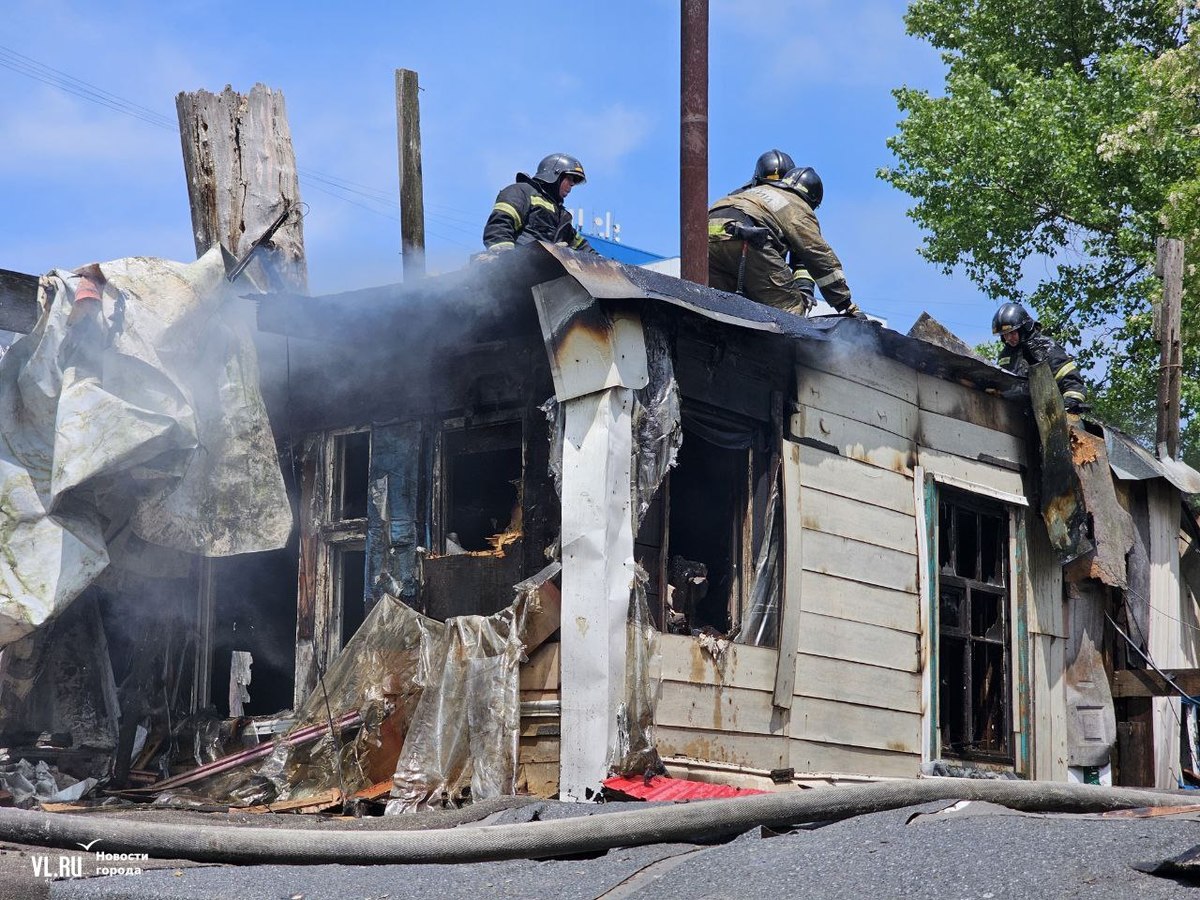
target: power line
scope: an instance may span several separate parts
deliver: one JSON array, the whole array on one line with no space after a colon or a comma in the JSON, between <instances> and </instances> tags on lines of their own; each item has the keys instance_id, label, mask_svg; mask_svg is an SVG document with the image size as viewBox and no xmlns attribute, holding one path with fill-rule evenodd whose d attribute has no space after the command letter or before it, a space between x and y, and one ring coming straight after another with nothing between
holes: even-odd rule
<instances>
[{"instance_id":1,"label":"power line","mask_svg":"<svg viewBox=\"0 0 1200 900\"><path fill-rule=\"evenodd\" d=\"M97 86L37 61L8 47L0 46L0 66L7 68L50 86L56 87L66 92L161 128L176 130L175 124L167 117L155 111L120 97Z\"/></svg>"},{"instance_id":2,"label":"power line","mask_svg":"<svg viewBox=\"0 0 1200 900\"><path fill-rule=\"evenodd\" d=\"M158 128L178 133L178 123L165 115L105 90L94 84L47 65L0 44L0 66L75 96ZM297 174L303 178L307 187L391 220L399 221L399 213L375 208L345 195L349 194L383 205L398 205L398 192L385 191L314 170L297 167ZM427 226L427 230L436 237L466 248L472 248L456 239ZM453 217L431 212L434 217L445 220L446 226L465 232L466 228L450 224L456 221Z\"/></svg>"}]
</instances>

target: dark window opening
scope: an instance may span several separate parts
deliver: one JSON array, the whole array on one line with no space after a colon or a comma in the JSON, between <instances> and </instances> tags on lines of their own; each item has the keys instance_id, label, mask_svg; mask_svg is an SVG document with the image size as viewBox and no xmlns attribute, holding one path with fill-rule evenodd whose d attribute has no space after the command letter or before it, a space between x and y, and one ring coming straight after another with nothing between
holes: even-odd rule
<instances>
[{"instance_id":1,"label":"dark window opening","mask_svg":"<svg viewBox=\"0 0 1200 900\"><path fill-rule=\"evenodd\" d=\"M520 529L520 488L523 464L520 422L473 428L447 433L445 440L445 519L443 529L446 553L495 550L495 543L488 538Z\"/></svg>"},{"instance_id":2,"label":"dark window opening","mask_svg":"<svg viewBox=\"0 0 1200 900\"><path fill-rule=\"evenodd\" d=\"M295 658L296 594L298 542L294 534L286 548L269 552L243 554L211 560L213 584L213 636L209 696L222 715L228 715L231 651L251 652L253 659L250 701L243 706L244 715L268 715L292 707Z\"/></svg>"},{"instance_id":3,"label":"dark window opening","mask_svg":"<svg viewBox=\"0 0 1200 900\"><path fill-rule=\"evenodd\" d=\"M667 580L671 602L667 612L668 630L690 633L709 627L724 634L733 627L731 609L740 609L739 587L741 570L742 530L746 515L748 452L744 449L725 449L687 432L676 465L669 475L669 491Z\"/></svg>"},{"instance_id":4,"label":"dark window opening","mask_svg":"<svg viewBox=\"0 0 1200 900\"><path fill-rule=\"evenodd\" d=\"M366 610L365 585L365 549L358 547L343 547L335 550L336 599L341 609L341 646L345 646L364 621Z\"/></svg>"},{"instance_id":5,"label":"dark window opening","mask_svg":"<svg viewBox=\"0 0 1200 900\"><path fill-rule=\"evenodd\" d=\"M1012 762L1012 725L1007 512L1003 506L960 492L943 490L939 504L938 535L939 604L938 609L939 726L943 753L961 758Z\"/></svg>"},{"instance_id":6,"label":"dark window opening","mask_svg":"<svg viewBox=\"0 0 1200 900\"><path fill-rule=\"evenodd\" d=\"M334 494L334 520L366 519L368 506L370 447L370 432L364 431L335 436L335 446L336 484Z\"/></svg>"}]
</instances>

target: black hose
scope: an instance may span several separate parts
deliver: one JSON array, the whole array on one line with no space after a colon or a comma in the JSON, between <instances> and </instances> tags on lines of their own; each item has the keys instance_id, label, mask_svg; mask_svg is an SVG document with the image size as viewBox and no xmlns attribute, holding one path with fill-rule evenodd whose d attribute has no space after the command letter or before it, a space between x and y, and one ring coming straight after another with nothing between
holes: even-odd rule
<instances>
[{"instance_id":1,"label":"black hose","mask_svg":"<svg viewBox=\"0 0 1200 900\"><path fill-rule=\"evenodd\" d=\"M652 807L553 821L416 831L268 828L240 825L189 825L0 808L0 841L69 848L99 840L92 849L109 853L144 853L154 857L235 863L359 864L446 863L563 856L641 844L708 840L735 835L757 826L779 828L803 822L835 820L938 800L975 800L992 802L1022 811L1083 813L1138 807L1200 805L1200 798L1147 790L1042 782L936 778L885 782Z\"/></svg>"}]
</instances>

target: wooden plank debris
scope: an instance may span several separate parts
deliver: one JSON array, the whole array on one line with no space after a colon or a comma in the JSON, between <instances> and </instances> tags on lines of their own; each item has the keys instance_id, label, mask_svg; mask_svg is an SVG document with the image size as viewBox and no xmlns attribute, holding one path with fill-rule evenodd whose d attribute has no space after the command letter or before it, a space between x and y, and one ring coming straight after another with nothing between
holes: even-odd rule
<instances>
[{"instance_id":1,"label":"wooden plank debris","mask_svg":"<svg viewBox=\"0 0 1200 900\"><path fill-rule=\"evenodd\" d=\"M1113 673L1113 698L1148 697L1178 697L1178 691L1158 672L1151 670L1119 670ZM1172 669L1163 672L1181 690L1190 696L1200 695L1200 669Z\"/></svg>"}]
</instances>

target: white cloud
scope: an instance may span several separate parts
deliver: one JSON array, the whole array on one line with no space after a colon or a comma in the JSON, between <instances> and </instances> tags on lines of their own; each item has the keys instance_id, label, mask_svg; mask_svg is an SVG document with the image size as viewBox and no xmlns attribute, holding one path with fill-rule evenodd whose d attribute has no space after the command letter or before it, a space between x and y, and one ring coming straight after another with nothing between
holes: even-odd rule
<instances>
[{"instance_id":1,"label":"white cloud","mask_svg":"<svg viewBox=\"0 0 1200 900\"><path fill-rule=\"evenodd\" d=\"M906 34L903 20L904 4L886 0L834 3L827 0L794 0L768 4L759 0L720 0L715 4L712 29L728 29L731 38L746 45L746 62L756 76L773 83L892 88L902 81L916 81L940 80L941 64L934 49Z\"/></svg>"}]
</instances>

